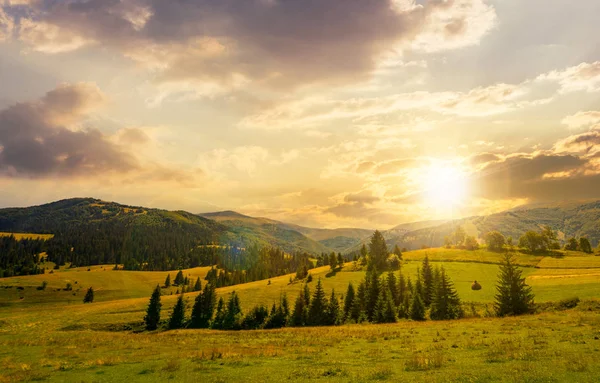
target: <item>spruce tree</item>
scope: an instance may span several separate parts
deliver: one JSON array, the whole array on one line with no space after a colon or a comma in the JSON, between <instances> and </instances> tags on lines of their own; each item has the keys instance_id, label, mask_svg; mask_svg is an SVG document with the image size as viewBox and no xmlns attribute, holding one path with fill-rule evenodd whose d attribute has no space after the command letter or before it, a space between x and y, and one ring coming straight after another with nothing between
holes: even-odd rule
<instances>
[{"instance_id":1,"label":"spruce tree","mask_svg":"<svg viewBox=\"0 0 600 383\"><path fill-rule=\"evenodd\" d=\"M85 296L83 300L83 303L92 303L94 299L94 291L92 287L90 287L87 291Z\"/></svg>"},{"instance_id":2,"label":"spruce tree","mask_svg":"<svg viewBox=\"0 0 600 383\"><path fill-rule=\"evenodd\" d=\"M175 285L180 285L184 284L184 280L185 282L184 276L182 270L179 270L179 271L176 275L174 282Z\"/></svg>"},{"instance_id":3,"label":"spruce tree","mask_svg":"<svg viewBox=\"0 0 600 383\"><path fill-rule=\"evenodd\" d=\"M395 313L396 309L393 302L389 288L382 286L375 309L375 315L373 321L377 323L391 323L396 322L396 315Z\"/></svg>"},{"instance_id":4,"label":"spruce tree","mask_svg":"<svg viewBox=\"0 0 600 383\"><path fill-rule=\"evenodd\" d=\"M195 283L193 291L201 291L202 287L201 286L201 282L199 277L198 277Z\"/></svg>"},{"instance_id":5,"label":"spruce tree","mask_svg":"<svg viewBox=\"0 0 600 383\"><path fill-rule=\"evenodd\" d=\"M343 314L344 321L348 321L351 317L351 313L352 307L354 303L355 297L355 291L353 286L351 282L350 282L348 286L344 301L344 305Z\"/></svg>"},{"instance_id":6,"label":"spruce tree","mask_svg":"<svg viewBox=\"0 0 600 383\"><path fill-rule=\"evenodd\" d=\"M410 313L410 317L412 320L421 321L425 320L425 307L422 299L420 294L416 293L414 294L413 295L413 299L411 304Z\"/></svg>"},{"instance_id":7,"label":"spruce tree","mask_svg":"<svg viewBox=\"0 0 600 383\"><path fill-rule=\"evenodd\" d=\"M216 329L223 329L224 324L225 320L226 310L224 301L222 297L220 297L217 306L215 317L211 325L211 328Z\"/></svg>"},{"instance_id":8,"label":"spruce tree","mask_svg":"<svg viewBox=\"0 0 600 383\"><path fill-rule=\"evenodd\" d=\"M369 255L368 270L378 270L382 271L386 269L386 262L388 255L388 251L386 243L384 238L382 234L377 229L371 237L369 245Z\"/></svg>"},{"instance_id":9,"label":"spruce tree","mask_svg":"<svg viewBox=\"0 0 600 383\"><path fill-rule=\"evenodd\" d=\"M323 287L322 286L321 279L319 278L312 297L310 303L308 313L308 324L314 326L321 326L327 324L327 310L328 304Z\"/></svg>"},{"instance_id":10,"label":"spruce tree","mask_svg":"<svg viewBox=\"0 0 600 383\"><path fill-rule=\"evenodd\" d=\"M361 281L358 287L351 310L350 316L353 321L360 324L360 318L362 317L366 319L366 312L365 308L366 302L366 285L364 281Z\"/></svg>"},{"instance_id":11,"label":"spruce tree","mask_svg":"<svg viewBox=\"0 0 600 383\"><path fill-rule=\"evenodd\" d=\"M499 282L497 286L497 290L495 306L496 312L498 316L515 315L520 315L532 312L534 305L534 295L530 286L525 283L525 278L522 277L522 271L512 262L512 255L508 254L505 257L504 262L500 267Z\"/></svg>"},{"instance_id":12,"label":"spruce tree","mask_svg":"<svg viewBox=\"0 0 600 383\"><path fill-rule=\"evenodd\" d=\"M421 276L423 287L423 293L422 295L425 306L428 307L430 306L433 294L434 286L434 280L433 271L431 265L429 261L428 255L426 255L422 263Z\"/></svg>"},{"instance_id":13,"label":"spruce tree","mask_svg":"<svg viewBox=\"0 0 600 383\"><path fill-rule=\"evenodd\" d=\"M417 279L414 285L413 292L413 294L419 295L421 298L421 302L422 300L424 304L424 297L425 293L421 278L421 274L418 268L417 271Z\"/></svg>"},{"instance_id":14,"label":"spruce tree","mask_svg":"<svg viewBox=\"0 0 600 383\"><path fill-rule=\"evenodd\" d=\"M146 329L151 331L157 329L160 321L161 301L161 290L159 285L157 285L152 294L150 300L147 310L146 316L144 318Z\"/></svg>"},{"instance_id":15,"label":"spruce tree","mask_svg":"<svg viewBox=\"0 0 600 383\"><path fill-rule=\"evenodd\" d=\"M240 328L242 312L239 297L233 290L227 303L225 315L222 328L229 330L239 329Z\"/></svg>"},{"instance_id":16,"label":"spruce tree","mask_svg":"<svg viewBox=\"0 0 600 383\"><path fill-rule=\"evenodd\" d=\"M206 284L203 291L196 297L191 316L190 327L197 328L208 328L215 309L216 299L216 295L212 284Z\"/></svg>"},{"instance_id":17,"label":"spruce tree","mask_svg":"<svg viewBox=\"0 0 600 383\"><path fill-rule=\"evenodd\" d=\"M171 286L171 281L170 274L167 275L164 285L166 289L167 288Z\"/></svg>"},{"instance_id":18,"label":"spruce tree","mask_svg":"<svg viewBox=\"0 0 600 383\"><path fill-rule=\"evenodd\" d=\"M341 311L339 301L335 294L335 292L332 288L331 299L330 297L327 313L328 319L326 324L333 325L339 325L342 321L342 317L343 313Z\"/></svg>"},{"instance_id":19,"label":"spruce tree","mask_svg":"<svg viewBox=\"0 0 600 383\"><path fill-rule=\"evenodd\" d=\"M462 317L463 314L459 297L452 282L445 272L444 268L442 268L436 285L434 291L434 295L431 306L430 318L436 320L443 320L456 319Z\"/></svg>"},{"instance_id":20,"label":"spruce tree","mask_svg":"<svg viewBox=\"0 0 600 383\"><path fill-rule=\"evenodd\" d=\"M397 290L398 290L396 278L393 271L389 271L387 275L387 288L388 288L390 292L395 305L397 306L399 303L397 294Z\"/></svg>"},{"instance_id":21,"label":"spruce tree","mask_svg":"<svg viewBox=\"0 0 600 383\"><path fill-rule=\"evenodd\" d=\"M403 274L401 271L398 278L397 289L395 298L395 302L396 300L398 306L402 303L404 299L404 295L406 294L407 288L406 282Z\"/></svg>"},{"instance_id":22,"label":"spruce tree","mask_svg":"<svg viewBox=\"0 0 600 383\"><path fill-rule=\"evenodd\" d=\"M373 270L367 272L365 288L366 288L366 304L364 308L366 312L369 321L373 321L375 316L375 308L377 301L379 297L380 287L380 282L379 277L377 272L374 268Z\"/></svg>"},{"instance_id":23,"label":"spruce tree","mask_svg":"<svg viewBox=\"0 0 600 383\"><path fill-rule=\"evenodd\" d=\"M305 314L306 308L305 303L304 294L301 292L296 299L294 306L294 310L290 318L290 325L294 327L298 327L306 325L305 320Z\"/></svg>"},{"instance_id":24,"label":"spruce tree","mask_svg":"<svg viewBox=\"0 0 600 383\"><path fill-rule=\"evenodd\" d=\"M183 295L179 295L178 299L174 307L170 317L168 325L169 329L176 329L183 328L185 323L185 303L183 297Z\"/></svg>"}]
</instances>

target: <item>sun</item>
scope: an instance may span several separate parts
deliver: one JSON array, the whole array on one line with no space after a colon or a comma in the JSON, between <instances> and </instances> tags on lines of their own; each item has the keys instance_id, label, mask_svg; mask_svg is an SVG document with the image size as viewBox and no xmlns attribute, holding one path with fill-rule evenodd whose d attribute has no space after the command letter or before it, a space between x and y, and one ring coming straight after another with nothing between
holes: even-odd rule
<instances>
[{"instance_id":1,"label":"sun","mask_svg":"<svg viewBox=\"0 0 600 383\"><path fill-rule=\"evenodd\" d=\"M433 165L424 169L424 177L423 181L424 193L424 198L426 203L432 206L439 207L451 207L459 205L463 203L466 197L467 191L467 181L464 172L459 168L448 165Z\"/></svg>"}]
</instances>

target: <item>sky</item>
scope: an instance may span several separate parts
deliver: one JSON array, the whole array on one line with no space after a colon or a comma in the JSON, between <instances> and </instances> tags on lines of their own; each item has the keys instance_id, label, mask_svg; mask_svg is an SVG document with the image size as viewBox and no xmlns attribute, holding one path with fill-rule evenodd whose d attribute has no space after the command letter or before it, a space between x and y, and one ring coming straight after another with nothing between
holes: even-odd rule
<instances>
[{"instance_id":1,"label":"sky","mask_svg":"<svg viewBox=\"0 0 600 383\"><path fill-rule=\"evenodd\" d=\"M134 205L201 212L229 210L315 227L357 227L386 229L405 222L491 214L525 204L600 198L600 34L598 30L599 1L591 0L257 0L0 0L0 207L35 205L70 197L92 197Z\"/></svg>"}]
</instances>

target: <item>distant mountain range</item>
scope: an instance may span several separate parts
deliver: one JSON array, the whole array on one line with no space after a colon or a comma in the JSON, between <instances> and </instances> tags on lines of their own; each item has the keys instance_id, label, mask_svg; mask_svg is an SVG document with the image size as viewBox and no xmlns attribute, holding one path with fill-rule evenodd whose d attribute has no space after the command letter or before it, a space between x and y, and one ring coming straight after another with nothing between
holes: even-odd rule
<instances>
[{"instance_id":1,"label":"distant mountain range","mask_svg":"<svg viewBox=\"0 0 600 383\"><path fill-rule=\"evenodd\" d=\"M277 246L289 252L298 251L316 253L336 251L344 253L359 250L363 243L367 243L373 230L354 228L326 229L304 227L270 219L248 216L232 211L197 214L123 205L91 198L75 198L27 208L10 208L0 209L0 231L12 232L56 233L62 230L92 223L102 223L104 228L113 225L121 227L135 227L138 232L151 227L153 233L161 232L157 228L163 227L189 237L197 236L200 242L230 244L245 247L252 244ZM454 220L440 220L405 223L383 232L390 249L395 245L409 249L419 248L424 245L434 247L442 246L445 236L450 234L460 225L471 235L481 238L487 231L496 230L517 240L526 230L537 230L544 225L548 225L558 232L560 238L587 236L595 248L600 240L600 201L559 203L543 205L525 206L492 215L470 217Z\"/></svg>"}]
</instances>

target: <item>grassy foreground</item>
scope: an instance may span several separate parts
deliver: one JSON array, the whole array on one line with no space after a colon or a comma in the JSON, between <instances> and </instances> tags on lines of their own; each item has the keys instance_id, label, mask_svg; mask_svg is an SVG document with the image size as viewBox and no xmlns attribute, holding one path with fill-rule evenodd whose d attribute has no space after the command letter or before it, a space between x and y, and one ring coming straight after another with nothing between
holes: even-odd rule
<instances>
[{"instance_id":1,"label":"grassy foreground","mask_svg":"<svg viewBox=\"0 0 600 383\"><path fill-rule=\"evenodd\" d=\"M600 374L600 303L595 301L575 310L504 319L467 319L458 321L417 323L409 322L387 325L356 325L316 328L293 328L265 331L224 332L205 330L185 330L156 333L111 332L106 330L79 329L74 323L58 329L48 328L41 317L37 323L29 323L17 333L5 323L0 329L0 382L36 381L135 382L139 381L210 382L324 381L333 382L407 381L412 382L595 382Z\"/></svg>"},{"instance_id":2,"label":"grassy foreground","mask_svg":"<svg viewBox=\"0 0 600 383\"><path fill-rule=\"evenodd\" d=\"M187 330L136 334L128 329L142 321L152 287L164 282L167 272L112 271L112 265L56 270L51 274L0 279L0 382L35 381L63 382L68 381L103 382L167 381L248 382L279 381L338 381L527 382L596 382L600 369L600 257L571 252L561 257L543 257L520 254L518 260L538 302L555 301L575 296L586 300L575 309L514 318L477 318L455 321L418 323L407 321L389 325L353 325L318 328L292 328L264 331L223 332L206 330ZM495 253L439 249L406 252L402 272L413 277L426 253L436 265L443 265L454 282L463 301L488 304L493 301L498 267ZM292 303L303 283L290 283L290 275L270 279L218 289L218 295L226 296L233 290L239 293L244 311L257 304L271 305L284 291ZM358 283L365 275L348 262L342 271L331 274L328 266L312 270L311 289L320 277L328 293L333 287L338 294L344 293L349 282ZM163 318L167 318L176 298L176 288L163 289ZM82 304L83 294L90 285L96 290L95 303ZM191 279L204 278L209 268L183 270ZM472 291L469 286L475 278L483 285L482 291ZM43 281L49 282L46 290L37 290ZM64 291L65 283L72 283L73 291ZM196 292L185 295L191 305Z\"/></svg>"}]
</instances>

